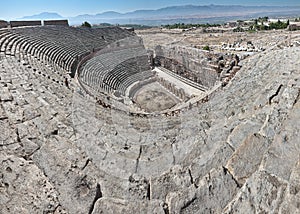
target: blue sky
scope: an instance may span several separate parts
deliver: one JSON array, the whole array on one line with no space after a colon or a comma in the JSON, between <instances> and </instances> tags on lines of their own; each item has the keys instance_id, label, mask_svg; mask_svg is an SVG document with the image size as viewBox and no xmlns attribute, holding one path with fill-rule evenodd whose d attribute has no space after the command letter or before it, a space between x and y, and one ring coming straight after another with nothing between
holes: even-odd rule
<instances>
[{"instance_id":1,"label":"blue sky","mask_svg":"<svg viewBox=\"0 0 300 214\"><path fill-rule=\"evenodd\" d=\"M139 9L155 9L168 6L189 4L200 5L216 4L227 5L275 5L296 6L300 6L300 0L243 0L245 1L237 0L1 0L0 7L0 19L13 20L11 19L19 18L24 16L37 14L43 12L56 12L65 17L83 14L94 14L109 11L125 12L132 11Z\"/></svg>"}]
</instances>

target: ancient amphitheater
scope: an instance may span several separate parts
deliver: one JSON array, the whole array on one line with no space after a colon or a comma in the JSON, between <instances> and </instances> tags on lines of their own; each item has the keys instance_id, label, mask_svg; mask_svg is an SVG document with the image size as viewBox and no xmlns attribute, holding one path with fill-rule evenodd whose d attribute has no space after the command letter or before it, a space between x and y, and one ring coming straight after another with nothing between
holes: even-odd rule
<instances>
[{"instance_id":1,"label":"ancient amphitheater","mask_svg":"<svg viewBox=\"0 0 300 214\"><path fill-rule=\"evenodd\" d=\"M0 199L0 213L88 213L92 214L107 213L300 213L300 62L299 33L282 31L254 34L238 33L234 34L165 32L158 29L156 33L144 31L132 32L116 27L94 29L70 27L63 23L52 22L43 26L38 23L22 24L0 29ZM204 41L213 47L213 51L204 51L198 47ZM246 40L251 36L252 42Z\"/></svg>"}]
</instances>

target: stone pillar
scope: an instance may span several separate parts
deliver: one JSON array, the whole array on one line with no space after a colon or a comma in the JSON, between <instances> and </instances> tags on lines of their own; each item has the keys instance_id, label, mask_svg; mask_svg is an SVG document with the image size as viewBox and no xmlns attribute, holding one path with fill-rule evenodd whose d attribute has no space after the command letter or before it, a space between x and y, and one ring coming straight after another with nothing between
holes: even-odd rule
<instances>
[{"instance_id":1,"label":"stone pillar","mask_svg":"<svg viewBox=\"0 0 300 214\"><path fill-rule=\"evenodd\" d=\"M172 86L172 93L175 94L176 94L175 84L174 86L174 84L170 85Z\"/></svg>"},{"instance_id":2,"label":"stone pillar","mask_svg":"<svg viewBox=\"0 0 300 214\"><path fill-rule=\"evenodd\" d=\"M184 91L181 87L179 90L179 97L184 100Z\"/></svg>"}]
</instances>

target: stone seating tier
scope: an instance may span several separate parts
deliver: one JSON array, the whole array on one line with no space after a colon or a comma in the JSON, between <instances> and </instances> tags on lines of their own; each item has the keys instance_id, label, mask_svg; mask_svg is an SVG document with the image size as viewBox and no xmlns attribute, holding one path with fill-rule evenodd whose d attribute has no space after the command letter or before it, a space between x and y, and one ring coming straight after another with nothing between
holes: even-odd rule
<instances>
[{"instance_id":1,"label":"stone seating tier","mask_svg":"<svg viewBox=\"0 0 300 214\"><path fill-rule=\"evenodd\" d=\"M111 93L117 90L122 94L120 95L125 95L125 92L129 85L137 81L140 81L152 75L143 72L151 70L148 63L148 59L145 48L142 46L139 47L131 48L127 48L116 51L108 52L96 56L86 62L81 68L78 76L80 81L83 81L84 83L97 90L103 91L107 93ZM146 74L145 76L142 74Z\"/></svg>"},{"instance_id":2,"label":"stone seating tier","mask_svg":"<svg viewBox=\"0 0 300 214\"><path fill-rule=\"evenodd\" d=\"M21 52L28 53L37 57L42 60L50 61L69 71L76 66L73 66L77 57L98 49L103 48L111 43L134 35L134 33L123 30L117 27L113 27L98 29L76 28L64 26L40 26L36 27L28 27L8 29L2 30L0 33L0 48L1 52L5 52L8 54L13 54Z\"/></svg>"}]
</instances>

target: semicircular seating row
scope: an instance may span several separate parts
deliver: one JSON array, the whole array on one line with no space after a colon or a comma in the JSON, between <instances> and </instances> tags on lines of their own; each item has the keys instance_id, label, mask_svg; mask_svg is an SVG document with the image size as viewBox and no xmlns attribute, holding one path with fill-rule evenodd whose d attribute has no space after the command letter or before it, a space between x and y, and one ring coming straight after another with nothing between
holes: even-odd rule
<instances>
[{"instance_id":1,"label":"semicircular seating row","mask_svg":"<svg viewBox=\"0 0 300 214\"><path fill-rule=\"evenodd\" d=\"M98 55L87 61L81 68L79 75L79 80L83 82L91 87L95 90L100 92L104 92L111 93L115 91L120 91L121 95L125 95L126 89L133 83L147 79L153 76L148 60L147 53L144 47L142 46L132 48L128 48L120 50L113 51Z\"/></svg>"},{"instance_id":2,"label":"semicircular seating row","mask_svg":"<svg viewBox=\"0 0 300 214\"><path fill-rule=\"evenodd\" d=\"M117 27L113 27L98 29L79 28L60 26L43 26L41 27L30 27L6 29L0 31L0 50L8 55L19 55L20 53L24 53L32 55L43 61L49 61L58 65L65 70L70 71L73 64L78 56L82 55L96 49L100 49L116 41L135 35L134 33L121 29Z\"/></svg>"}]
</instances>

